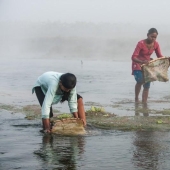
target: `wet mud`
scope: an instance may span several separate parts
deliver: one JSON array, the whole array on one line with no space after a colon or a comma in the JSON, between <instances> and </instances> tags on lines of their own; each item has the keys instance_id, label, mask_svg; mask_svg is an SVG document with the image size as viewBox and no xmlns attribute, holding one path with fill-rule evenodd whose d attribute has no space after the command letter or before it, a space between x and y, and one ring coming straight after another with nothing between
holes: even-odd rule
<instances>
[{"instance_id":1,"label":"wet mud","mask_svg":"<svg viewBox=\"0 0 170 170\"><path fill-rule=\"evenodd\" d=\"M91 126L101 129L112 129L128 131L131 130L161 130L159 131L166 130L170 130L170 110L166 109L160 110L152 109L148 109L147 106L135 104L137 106L132 110L137 114L133 116L119 116L115 114L105 111L104 107L93 106L92 105L90 109L86 110L86 113L87 123ZM13 113L17 112L22 113L25 115L25 119L31 120L35 119L39 119L41 118L40 113L41 113L41 109L39 105L29 105L22 107L18 107L10 105L6 105L0 104L0 109L11 111L11 113ZM54 119L57 120L66 120L71 118L71 114L64 113L64 114L60 113L59 111L55 110L54 113ZM143 113L144 116L140 116L139 113ZM153 116L148 116L150 115L155 115Z\"/></svg>"}]
</instances>

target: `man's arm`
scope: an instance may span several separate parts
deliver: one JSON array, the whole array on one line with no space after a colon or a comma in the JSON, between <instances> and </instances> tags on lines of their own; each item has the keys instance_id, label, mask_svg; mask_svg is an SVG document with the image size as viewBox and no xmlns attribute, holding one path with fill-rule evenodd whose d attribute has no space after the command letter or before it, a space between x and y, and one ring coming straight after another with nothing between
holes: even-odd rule
<instances>
[{"instance_id":1,"label":"man's arm","mask_svg":"<svg viewBox=\"0 0 170 170\"><path fill-rule=\"evenodd\" d=\"M161 52L159 44L157 42L157 46L155 50L156 56L159 58L163 57L162 53Z\"/></svg>"},{"instance_id":2,"label":"man's arm","mask_svg":"<svg viewBox=\"0 0 170 170\"><path fill-rule=\"evenodd\" d=\"M46 92L42 107L42 119L43 129L48 132L49 132L51 128L50 125L50 118L49 120L50 108L51 106L56 92L57 86L56 84L51 84L48 88L47 92Z\"/></svg>"}]
</instances>

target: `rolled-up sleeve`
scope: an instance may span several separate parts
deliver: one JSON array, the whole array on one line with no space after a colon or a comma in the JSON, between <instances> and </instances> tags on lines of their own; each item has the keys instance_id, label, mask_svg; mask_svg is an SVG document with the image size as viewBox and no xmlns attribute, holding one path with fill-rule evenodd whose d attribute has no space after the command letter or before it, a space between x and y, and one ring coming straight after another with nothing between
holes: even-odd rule
<instances>
[{"instance_id":1,"label":"rolled-up sleeve","mask_svg":"<svg viewBox=\"0 0 170 170\"><path fill-rule=\"evenodd\" d=\"M71 113L76 112L77 112L77 97L76 88L73 88L70 93L68 100L68 103L70 110Z\"/></svg>"},{"instance_id":2,"label":"rolled-up sleeve","mask_svg":"<svg viewBox=\"0 0 170 170\"><path fill-rule=\"evenodd\" d=\"M141 49L141 45L139 41L138 44L137 44L135 49L131 58L133 62L133 59L138 57Z\"/></svg>"},{"instance_id":3,"label":"rolled-up sleeve","mask_svg":"<svg viewBox=\"0 0 170 170\"><path fill-rule=\"evenodd\" d=\"M53 84L50 84L47 91L45 95L45 99L44 99L42 107L42 112L41 110L42 114L42 118L46 119L44 118L49 118L50 108L51 106L56 92L57 86L54 82Z\"/></svg>"}]
</instances>

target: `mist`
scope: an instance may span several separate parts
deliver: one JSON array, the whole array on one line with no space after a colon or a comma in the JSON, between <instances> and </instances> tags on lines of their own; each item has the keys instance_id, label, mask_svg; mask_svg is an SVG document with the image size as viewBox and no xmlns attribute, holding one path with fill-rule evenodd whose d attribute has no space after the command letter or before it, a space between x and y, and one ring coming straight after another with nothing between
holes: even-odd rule
<instances>
[{"instance_id":1,"label":"mist","mask_svg":"<svg viewBox=\"0 0 170 170\"><path fill-rule=\"evenodd\" d=\"M0 58L40 58L73 59L112 60L129 60L138 41L145 38L148 30L152 27L157 28L159 33L157 40L161 46L161 50L164 56L169 56L170 52L169 47L170 42L169 37L170 24L168 24L166 19L170 12L167 10L167 6L170 2L166 0L164 2L156 1L143 1L141 3L131 0L127 2L122 0L110 0L106 1L102 0L84 1L83 0L63 1L58 0L56 1L39 0L35 1L17 0L15 2L11 0L1 0L0 5ZM162 8L165 9L160 12L157 11Z\"/></svg>"}]
</instances>

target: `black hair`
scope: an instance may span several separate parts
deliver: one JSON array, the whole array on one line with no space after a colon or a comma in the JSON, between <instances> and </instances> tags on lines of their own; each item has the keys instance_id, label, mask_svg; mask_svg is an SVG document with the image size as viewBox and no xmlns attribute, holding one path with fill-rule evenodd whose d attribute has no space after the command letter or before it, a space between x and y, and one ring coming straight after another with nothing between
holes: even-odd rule
<instances>
[{"instance_id":1,"label":"black hair","mask_svg":"<svg viewBox=\"0 0 170 170\"><path fill-rule=\"evenodd\" d=\"M60 81L65 88L69 89L73 89L76 85L77 80L75 75L70 73L68 73L61 75L60 80ZM63 91L63 96L61 100L61 103L65 101L66 99L67 101L70 94L70 91L67 92Z\"/></svg>"},{"instance_id":2,"label":"black hair","mask_svg":"<svg viewBox=\"0 0 170 170\"><path fill-rule=\"evenodd\" d=\"M158 32L156 28L152 28L148 30L148 35L153 33L157 33L158 35Z\"/></svg>"}]
</instances>

